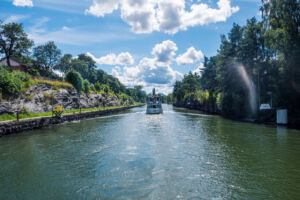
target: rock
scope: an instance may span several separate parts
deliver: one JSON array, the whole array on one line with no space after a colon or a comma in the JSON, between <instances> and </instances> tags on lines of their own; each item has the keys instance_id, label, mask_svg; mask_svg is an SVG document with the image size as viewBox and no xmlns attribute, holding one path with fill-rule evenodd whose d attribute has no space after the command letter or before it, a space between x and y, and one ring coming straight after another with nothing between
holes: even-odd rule
<instances>
[{"instance_id":1,"label":"rock","mask_svg":"<svg viewBox=\"0 0 300 200\"><path fill-rule=\"evenodd\" d=\"M81 106L83 108L88 108L106 106L110 106L129 105L129 101L123 101L114 96L99 94L81 94L79 98L79 96L75 89L68 89L62 88L58 90L54 90L50 85L44 84L40 84L31 87L22 95L18 98L11 101L2 100L0 103L0 115L7 114L14 114L18 111L24 110L24 108L29 112L35 113L48 112L52 110L52 105L60 105L66 110L77 109ZM53 98L51 97L53 93Z\"/></svg>"}]
</instances>

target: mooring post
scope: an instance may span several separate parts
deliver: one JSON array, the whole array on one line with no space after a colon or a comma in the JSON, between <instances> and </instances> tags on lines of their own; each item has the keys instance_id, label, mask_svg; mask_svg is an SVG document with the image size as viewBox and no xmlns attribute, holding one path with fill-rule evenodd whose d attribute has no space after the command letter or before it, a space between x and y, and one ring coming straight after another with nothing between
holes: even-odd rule
<instances>
[{"instance_id":1,"label":"mooring post","mask_svg":"<svg viewBox=\"0 0 300 200\"><path fill-rule=\"evenodd\" d=\"M17 120L19 123L19 111L17 111Z\"/></svg>"}]
</instances>

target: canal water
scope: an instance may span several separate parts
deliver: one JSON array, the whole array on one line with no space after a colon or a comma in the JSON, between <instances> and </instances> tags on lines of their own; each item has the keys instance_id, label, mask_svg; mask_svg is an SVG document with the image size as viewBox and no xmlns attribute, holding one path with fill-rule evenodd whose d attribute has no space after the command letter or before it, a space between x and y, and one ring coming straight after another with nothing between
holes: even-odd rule
<instances>
[{"instance_id":1,"label":"canal water","mask_svg":"<svg viewBox=\"0 0 300 200\"><path fill-rule=\"evenodd\" d=\"M0 138L0 199L6 200L19 199L29 200L40 199L61 199L65 200L86 199L159 199L165 200L182 199L300 199L300 131L278 127L273 127L233 121L217 116L208 115L176 108L164 104L164 113L160 115L145 115L145 107L136 108L120 113L56 126Z\"/></svg>"}]
</instances>

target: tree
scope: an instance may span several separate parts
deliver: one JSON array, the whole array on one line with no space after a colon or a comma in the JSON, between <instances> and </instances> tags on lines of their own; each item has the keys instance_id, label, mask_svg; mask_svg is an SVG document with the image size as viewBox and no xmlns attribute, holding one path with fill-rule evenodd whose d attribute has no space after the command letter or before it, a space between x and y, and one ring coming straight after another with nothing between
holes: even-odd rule
<instances>
[{"instance_id":1,"label":"tree","mask_svg":"<svg viewBox=\"0 0 300 200\"><path fill-rule=\"evenodd\" d=\"M58 64L55 68L65 73L67 73L70 69L71 71L72 65L71 66L72 59L72 55L70 54L65 54L60 60L59 64Z\"/></svg>"},{"instance_id":2,"label":"tree","mask_svg":"<svg viewBox=\"0 0 300 200\"><path fill-rule=\"evenodd\" d=\"M86 79L88 78L88 67L86 63L85 62L78 59L72 59L71 64L71 68L80 73L83 78Z\"/></svg>"},{"instance_id":3,"label":"tree","mask_svg":"<svg viewBox=\"0 0 300 200\"><path fill-rule=\"evenodd\" d=\"M11 66L10 59L12 57L17 57L19 58L25 55L29 55L29 50L33 45L33 41L29 39L28 38L26 33L24 32L22 24L13 23L3 24L0 20L0 53L5 55L7 59L8 66Z\"/></svg>"},{"instance_id":4,"label":"tree","mask_svg":"<svg viewBox=\"0 0 300 200\"><path fill-rule=\"evenodd\" d=\"M85 93L89 93L90 90L90 86L91 87L89 82L86 78L83 82L83 90Z\"/></svg>"},{"instance_id":5,"label":"tree","mask_svg":"<svg viewBox=\"0 0 300 200\"><path fill-rule=\"evenodd\" d=\"M55 66L58 65L61 57L61 52L57 47L53 41L50 41L43 45L38 46L34 48L33 56L38 66L42 67L44 70L48 71Z\"/></svg>"},{"instance_id":6,"label":"tree","mask_svg":"<svg viewBox=\"0 0 300 200\"><path fill-rule=\"evenodd\" d=\"M69 71L66 75L66 81L72 84L78 92L82 91L83 89L83 79L81 75L76 71L72 69L72 70Z\"/></svg>"}]
</instances>

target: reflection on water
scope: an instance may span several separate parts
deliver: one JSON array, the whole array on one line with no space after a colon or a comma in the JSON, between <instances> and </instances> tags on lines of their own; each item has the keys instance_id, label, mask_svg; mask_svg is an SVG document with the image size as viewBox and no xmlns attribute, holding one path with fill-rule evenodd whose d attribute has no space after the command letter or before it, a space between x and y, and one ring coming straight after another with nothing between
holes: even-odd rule
<instances>
[{"instance_id":1,"label":"reflection on water","mask_svg":"<svg viewBox=\"0 0 300 200\"><path fill-rule=\"evenodd\" d=\"M158 115L145 115L145 108L136 108L122 113L66 124L6 137L0 138L0 199L299 199L300 183L300 131L292 130L281 127L278 128L226 120L218 116L207 115L196 112L188 112L182 109L174 109L170 106L164 105L164 114Z\"/></svg>"}]
</instances>

